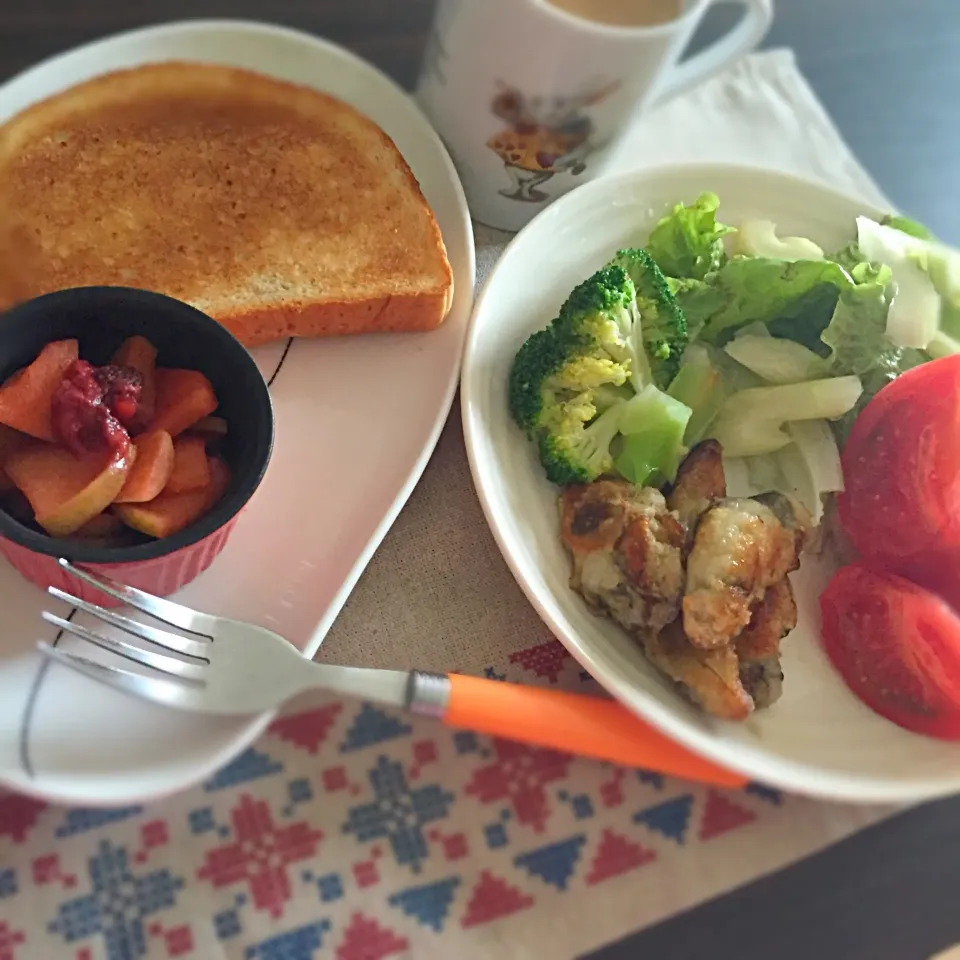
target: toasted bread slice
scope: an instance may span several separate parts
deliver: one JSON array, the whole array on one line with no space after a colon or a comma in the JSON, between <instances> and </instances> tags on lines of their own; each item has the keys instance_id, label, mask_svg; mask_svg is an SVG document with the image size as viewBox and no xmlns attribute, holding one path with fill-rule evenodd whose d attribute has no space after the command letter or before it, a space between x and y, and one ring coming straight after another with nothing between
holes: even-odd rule
<instances>
[{"instance_id":1,"label":"toasted bread slice","mask_svg":"<svg viewBox=\"0 0 960 960\"><path fill-rule=\"evenodd\" d=\"M288 335L312 336L384 331L425 331L441 324L451 304L453 277L438 226L414 176L390 138L371 120L332 96L243 70L189 62L166 62L103 75L31 107L0 128L0 308L42 293L74 286L106 284L140 287L177 297L216 317L248 347Z\"/></svg>"}]
</instances>

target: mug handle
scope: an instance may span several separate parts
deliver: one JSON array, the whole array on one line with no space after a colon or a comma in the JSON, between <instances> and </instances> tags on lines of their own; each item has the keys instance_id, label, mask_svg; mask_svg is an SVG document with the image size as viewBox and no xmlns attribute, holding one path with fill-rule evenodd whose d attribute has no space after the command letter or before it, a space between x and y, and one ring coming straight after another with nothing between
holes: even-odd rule
<instances>
[{"instance_id":1,"label":"mug handle","mask_svg":"<svg viewBox=\"0 0 960 960\"><path fill-rule=\"evenodd\" d=\"M772 24L774 13L772 0L718 0L722 2L743 4L747 9L742 21L724 37L707 48L673 68L663 85L657 90L649 106L657 105L698 85L759 45Z\"/></svg>"}]
</instances>

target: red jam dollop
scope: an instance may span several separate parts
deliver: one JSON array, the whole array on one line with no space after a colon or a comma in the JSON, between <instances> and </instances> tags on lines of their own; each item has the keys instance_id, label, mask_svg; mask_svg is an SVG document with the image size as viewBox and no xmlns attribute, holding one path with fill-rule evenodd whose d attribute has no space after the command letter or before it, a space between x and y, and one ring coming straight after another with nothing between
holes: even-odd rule
<instances>
[{"instance_id":1,"label":"red jam dollop","mask_svg":"<svg viewBox=\"0 0 960 960\"><path fill-rule=\"evenodd\" d=\"M75 360L67 370L52 400L52 423L54 434L76 456L110 451L120 457L126 453L130 444L129 428L135 419L142 389L142 377L134 368L111 365L96 367L83 360Z\"/></svg>"}]
</instances>

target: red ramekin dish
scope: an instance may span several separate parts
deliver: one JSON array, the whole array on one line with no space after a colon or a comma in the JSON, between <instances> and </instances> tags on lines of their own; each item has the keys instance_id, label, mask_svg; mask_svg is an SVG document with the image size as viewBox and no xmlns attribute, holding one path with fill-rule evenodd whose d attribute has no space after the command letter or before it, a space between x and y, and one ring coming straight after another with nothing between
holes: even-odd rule
<instances>
[{"instance_id":1,"label":"red ramekin dish","mask_svg":"<svg viewBox=\"0 0 960 960\"><path fill-rule=\"evenodd\" d=\"M219 453L230 467L230 485L221 500L195 523L168 537L156 540L144 536L126 546L103 546L73 538L51 537L34 524L23 522L0 508L0 553L29 581L43 587L55 586L90 602L115 606L117 602L65 572L56 560L63 558L159 596L170 595L205 571L224 547L240 513L261 482L271 456L275 423L269 391L252 356L224 327L205 314L184 303L156 293L120 287L83 287L50 294L21 304L0 316L0 382L31 362L49 341L77 338L81 357L96 365L107 363L122 341L137 334L146 338L158 349L157 366L198 370L210 380L219 401L217 412L229 425Z\"/></svg>"}]
</instances>

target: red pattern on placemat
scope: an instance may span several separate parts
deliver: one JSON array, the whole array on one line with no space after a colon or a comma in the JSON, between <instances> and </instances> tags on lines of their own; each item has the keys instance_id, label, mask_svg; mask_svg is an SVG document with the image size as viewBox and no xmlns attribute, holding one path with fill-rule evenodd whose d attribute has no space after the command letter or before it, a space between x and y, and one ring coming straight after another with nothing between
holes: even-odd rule
<instances>
[{"instance_id":1,"label":"red pattern on placemat","mask_svg":"<svg viewBox=\"0 0 960 960\"><path fill-rule=\"evenodd\" d=\"M268 730L283 740L299 747L311 754L316 754L323 745L342 707L341 703L333 703L320 708L293 714L279 718L270 725Z\"/></svg>"},{"instance_id":2,"label":"red pattern on placemat","mask_svg":"<svg viewBox=\"0 0 960 960\"><path fill-rule=\"evenodd\" d=\"M409 941L381 925L375 920L358 913L354 913L343 940L336 951L336 960L382 960L409 948Z\"/></svg>"},{"instance_id":3,"label":"red pattern on placemat","mask_svg":"<svg viewBox=\"0 0 960 960\"><path fill-rule=\"evenodd\" d=\"M519 823L530 826L538 833L543 831L551 811L545 784L561 780L565 777L572 758L568 755L515 742L496 739L493 743L496 761L477 769L463 792L476 797L482 804L506 800L510 802Z\"/></svg>"},{"instance_id":4,"label":"red pattern on placemat","mask_svg":"<svg viewBox=\"0 0 960 960\"><path fill-rule=\"evenodd\" d=\"M189 926L183 925L166 930L163 934L168 954L172 958L186 955L194 949L194 943L192 933Z\"/></svg>"},{"instance_id":5,"label":"red pattern on placemat","mask_svg":"<svg viewBox=\"0 0 960 960\"><path fill-rule=\"evenodd\" d=\"M22 931L14 930L1 920L0 922L0 960L15 960L17 953L17 948L24 942L25 937Z\"/></svg>"},{"instance_id":6,"label":"red pattern on placemat","mask_svg":"<svg viewBox=\"0 0 960 960\"><path fill-rule=\"evenodd\" d=\"M38 886L42 886L60 879L61 875L59 856L55 854L48 854L35 858L32 864L32 872L34 881Z\"/></svg>"},{"instance_id":7,"label":"red pattern on placemat","mask_svg":"<svg viewBox=\"0 0 960 960\"><path fill-rule=\"evenodd\" d=\"M485 870L481 874L480 879L472 892L466 911L461 921L463 927L468 928L502 918L528 908L534 904L534 898L521 892L506 881Z\"/></svg>"},{"instance_id":8,"label":"red pattern on placemat","mask_svg":"<svg viewBox=\"0 0 960 960\"><path fill-rule=\"evenodd\" d=\"M526 670L532 671L537 677L546 678L553 684L557 683L559 676L570 657L569 651L558 641L552 640L542 644L513 653L509 658L510 663L517 664Z\"/></svg>"},{"instance_id":9,"label":"red pattern on placemat","mask_svg":"<svg viewBox=\"0 0 960 960\"><path fill-rule=\"evenodd\" d=\"M585 878L588 885L593 885L622 874L656 860L656 853L606 828L603 833L600 845L589 872Z\"/></svg>"},{"instance_id":10,"label":"red pattern on placemat","mask_svg":"<svg viewBox=\"0 0 960 960\"><path fill-rule=\"evenodd\" d=\"M737 805L723 795L711 789L708 794L698 837L702 840L708 840L736 829L749 823L756 819L755 813Z\"/></svg>"},{"instance_id":11,"label":"red pattern on placemat","mask_svg":"<svg viewBox=\"0 0 960 960\"><path fill-rule=\"evenodd\" d=\"M604 806L608 808L618 807L622 804L624 799L623 782L626 772L623 768L616 768L611 771L611 778L603 783L600 788L600 795Z\"/></svg>"},{"instance_id":12,"label":"red pattern on placemat","mask_svg":"<svg viewBox=\"0 0 960 960\"><path fill-rule=\"evenodd\" d=\"M377 884L380 880L379 872L374 861L369 860L359 862L353 866L354 877L358 886L364 888Z\"/></svg>"},{"instance_id":13,"label":"red pattern on placemat","mask_svg":"<svg viewBox=\"0 0 960 960\"><path fill-rule=\"evenodd\" d=\"M169 840L169 832L167 823L163 820L153 820L141 826L141 840L143 847L148 849L163 846L167 844Z\"/></svg>"},{"instance_id":14,"label":"red pattern on placemat","mask_svg":"<svg viewBox=\"0 0 960 960\"><path fill-rule=\"evenodd\" d=\"M291 887L286 867L290 864L313 857L324 834L303 822L277 827L266 801L255 801L249 794L243 794L231 814L236 841L207 852L205 863L197 872L199 879L209 879L216 888L247 880L256 908L268 911L275 919L283 914L284 904L291 899Z\"/></svg>"},{"instance_id":15,"label":"red pattern on placemat","mask_svg":"<svg viewBox=\"0 0 960 960\"><path fill-rule=\"evenodd\" d=\"M28 797L15 794L2 794L0 798L0 836L7 836L17 843L25 842L28 832L37 824L40 814L46 807L45 803Z\"/></svg>"}]
</instances>

